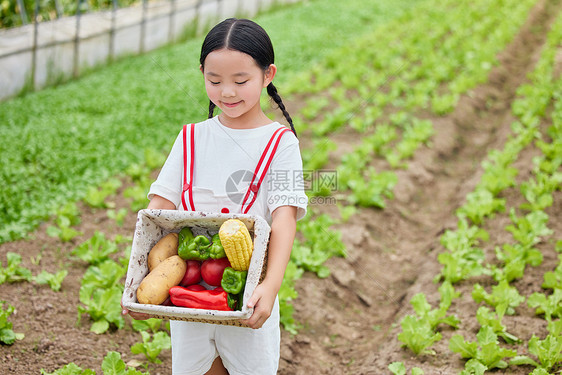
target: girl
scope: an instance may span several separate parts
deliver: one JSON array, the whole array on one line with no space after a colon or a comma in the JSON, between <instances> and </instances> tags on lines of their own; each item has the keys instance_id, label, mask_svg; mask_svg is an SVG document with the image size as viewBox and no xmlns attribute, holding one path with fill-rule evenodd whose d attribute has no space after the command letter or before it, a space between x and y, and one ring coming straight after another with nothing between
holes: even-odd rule
<instances>
[{"instance_id":1,"label":"girl","mask_svg":"<svg viewBox=\"0 0 562 375\"><path fill-rule=\"evenodd\" d=\"M158 178L150 188L148 209L172 209L256 214L265 218L271 227L266 278L255 290L248 303L248 307L254 307L254 314L244 323L250 328L180 321L171 321L172 353L173 374L183 375L218 374L275 374L278 368L280 344L279 309L277 296L291 252L296 229L296 221L305 215L307 204L302 178L302 162L293 123L272 81L277 71L272 44L265 30L250 20L230 18L215 26L208 34L203 42L200 59L200 69L204 76L206 91L209 98L209 119L203 122L186 126L179 134ZM260 105L260 97L263 87L277 104L290 125L291 130L267 118ZM220 109L220 114L214 117L215 106ZM144 317L132 313L133 317Z\"/></svg>"}]
</instances>

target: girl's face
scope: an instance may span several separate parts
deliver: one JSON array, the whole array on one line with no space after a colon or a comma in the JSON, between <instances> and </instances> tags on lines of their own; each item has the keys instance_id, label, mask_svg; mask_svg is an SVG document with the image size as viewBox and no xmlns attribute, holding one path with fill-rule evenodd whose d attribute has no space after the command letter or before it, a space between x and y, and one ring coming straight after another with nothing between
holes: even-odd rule
<instances>
[{"instance_id":1,"label":"girl's face","mask_svg":"<svg viewBox=\"0 0 562 375\"><path fill-rule=\"evenodd\" d=\"M251 126L253 116L261 116L260 97L262 90L272 81L277 69L272 63L265 72L259 67L251 56L235 50L221 49L208 54L201 69L204 75L207 94L210 100L221 109L222 113L226 120L238 120L245 121Z\"/></svg>"}]
</instances>

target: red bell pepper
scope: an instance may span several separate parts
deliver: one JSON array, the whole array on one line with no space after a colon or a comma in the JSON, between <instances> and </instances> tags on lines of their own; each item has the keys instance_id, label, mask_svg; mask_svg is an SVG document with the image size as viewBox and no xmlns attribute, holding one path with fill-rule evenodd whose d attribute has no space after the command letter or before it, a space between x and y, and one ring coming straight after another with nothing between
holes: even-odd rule
<instances>
[{"instance_id":1,"label":"red bell pepper","mask_svg":"<svg viewBox=\"0 0 562 375\"><path fill-rule=\"evenodd\" d=\"M171 301L174 305L183 307L203 309L214 310L229 311L233 310L228 306L228 297L226 291L206 290L195 291L179 286L173 286L169 291Z\"/></svg>"}]
</instances>

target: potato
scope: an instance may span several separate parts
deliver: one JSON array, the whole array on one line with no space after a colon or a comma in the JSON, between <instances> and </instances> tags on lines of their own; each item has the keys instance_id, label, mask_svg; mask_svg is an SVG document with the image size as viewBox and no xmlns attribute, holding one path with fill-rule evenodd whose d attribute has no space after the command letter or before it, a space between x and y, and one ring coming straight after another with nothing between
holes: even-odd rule
<instances>
[{"instance_id":1,"label":"potato","mask_svg":"<svg viewBox=\"0 0 562 375\"><path fill-rule=\"evenodd\" d=\"M140 304L151 304L158 305L163 303L169 296L169 289L174 286L178 285L181 281L187 269L187 262L177 255L173 255L163 261L150 272L142 281L137 290L137 299Z\"/></svg>"},{"instance_id":2,"label":"potato","mask_svg":"<svg viewBox=\"0 0 562 375\"><path fill-rule=\"evenodd\" d=\"M174 255L178 254L178 233L169 233L157 242L154 246L150 251L148 255L148 268L150 272L163 261L168 258Z\"/></svg>"}]
</instances>

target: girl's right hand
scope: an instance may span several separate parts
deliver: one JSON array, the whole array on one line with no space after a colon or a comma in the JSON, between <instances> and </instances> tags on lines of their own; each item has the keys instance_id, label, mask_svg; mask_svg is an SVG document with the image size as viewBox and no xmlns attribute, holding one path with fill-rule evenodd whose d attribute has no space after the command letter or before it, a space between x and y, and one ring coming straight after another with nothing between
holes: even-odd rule
<instances>
[{"instance_id":1,"label":"girl's right hand","mask_svg":"<svg viewBox=\"0 0 562 375\"><path fill-rule=\"evenodd\" d=\"M129 309L124 308L122 302L121 303L122 311L122 315L130 315L133 319L138 320L145 320L151 318L151 317L149 314L131 311L127 310Z\"/></svg>"}]
</instances>

